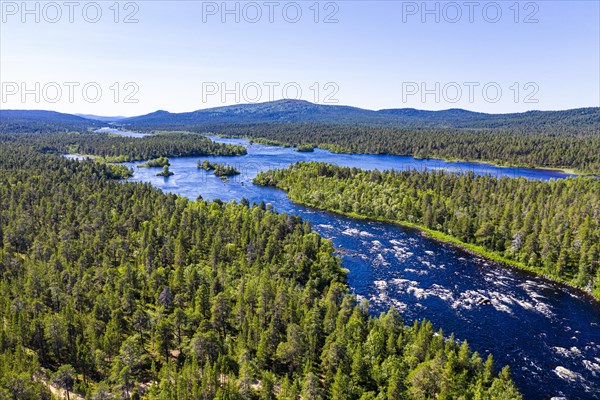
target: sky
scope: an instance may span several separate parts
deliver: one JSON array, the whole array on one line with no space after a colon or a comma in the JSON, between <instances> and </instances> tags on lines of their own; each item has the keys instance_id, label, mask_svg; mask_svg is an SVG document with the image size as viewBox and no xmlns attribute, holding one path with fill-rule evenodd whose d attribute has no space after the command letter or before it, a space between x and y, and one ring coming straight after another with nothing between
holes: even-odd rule
<instances>
[{"instance_id":1,"label":"sky","mask_svg":"<svg viewBox=\"0 0 600 400\"><path fill-rule=\"evenodd\" d=\"M433 110L460 108L489 113L502 113L600 106L600 1L362 1L154 1L0 1L0 109L44 109L70 113L133 116L160 110L182 112L227 105L296 98L324 104L350 105L369 109L410 108Z\"/></svg>"}]
</instances>

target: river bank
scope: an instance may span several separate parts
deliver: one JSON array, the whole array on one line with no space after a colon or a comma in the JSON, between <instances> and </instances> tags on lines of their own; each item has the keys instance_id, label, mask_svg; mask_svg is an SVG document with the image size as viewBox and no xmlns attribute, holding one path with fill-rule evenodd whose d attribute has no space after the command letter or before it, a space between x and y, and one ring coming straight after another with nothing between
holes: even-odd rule
<instances>
[{"instance_id":1,"label":"river bank","mask_svg":"<svg viewBox=\"0 0 600 400\"><path fill-rule=\"evenodd\" d=\"M512 260L492 251L488 250L481 246L464 242L457 238L445 233L434 230L418 224L404 221L398 221L377 217L363 215L352 212L344 212L340 210L324 208L317 205L304 202L298 200L290 197L290 200L297 204L307 207L329 212L333 214L339 215L365 221L373 221L392 224L405 228L412 229L433 240L451 245L473 255L482 257L498 264L527 271L535 275L557 283L565 285L580 291L584 294L589 296L595 300L600 302L600 294L575 285L564 279L543 273L540 269L534 268L515 260Z\"/></svg>"}]
</instances>

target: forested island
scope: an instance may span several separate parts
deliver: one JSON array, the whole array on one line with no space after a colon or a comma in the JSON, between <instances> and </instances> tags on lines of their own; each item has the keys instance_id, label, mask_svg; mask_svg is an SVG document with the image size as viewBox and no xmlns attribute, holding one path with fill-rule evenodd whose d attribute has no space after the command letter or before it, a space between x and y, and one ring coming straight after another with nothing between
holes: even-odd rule
<instances>
[{"instance_id":1,"label":"forested island","mask_svg":"<svg viewBox=\"0 0 600 400\"><path fill-rule=\"evenodd\" d=\"M600 179L582 177L545 182L518 178L500 178L441 172L398 171L366 171L355 168L339 167L321 163L298 163L287 169L261 172L253 182L260 185L275 186L286 191L292 200L301 204L353 216L399 223L422 229L433 237L458 244L494 260L525 268L588 290L600 299Z\"/></svg>"},{"instance_id":2,"label":"forested island","mask_svg":"<svg viewBox=\"0 0 600 400\"><path fill-rule=\"evenodd\" d=\"M203 169L207 171L213 171L214 175L223 179L225 179L232 176L239 175L241 172L233 166L216 163L212 163L207 160L201 161L199 160L197 164L199 168Z\"/></svg>"},{"instance_id":3,"label":"forested island","mask_svg":"<svg viewBox=\"0 0 600 400\"><path fill-rule=\"evenodd\" d=\"M168 177L173 175L175 174L171 171L170 170L168 165L164 165L164 166L161 172L157 173L156 176Z\"/></svg>"},{"instance_id":4,"label":"forested island","mask_svg":"<svg viewBox=\"0 0 600 400\"><path fill-rule=\"evenodd\" d=\"M303 144L297 146L296 149L297 152L313 152L315 148L315 146L311 144Z\"/></svg>"},{"instance_id":5,"label":"forested island","mask_svg":"<svg viewBox=\"0 0 600 400\"><path fill-rule=\"evenodd\" d=\"M136 167L141 168L154 168L161 167L170 166L169 158L165 157L158 157L160 158L153 159L146 162L147 163L140 164Z\"/></svg>"},{"instance_id":6,"label":"forested island","mask_svg":"<svg viewBox=\"0 0 600 400\"><path fill-rule=\"evenodd\" d=\"M232 203L194 201L161 192L147 184L115 182L113 167L90 160L76 161L38 151L24 139L22 143L1 143L0 150L0 236L3 245L0 251L0 315L7 323L0 325L0 389L3 397L11 398L17 392L20 399L50 399L49 385L95 399L121 397L220 399L309 399L444 398L520 399L506 368L497 377L491 356L486 360L423 321L407 327L394 309L378 317L369 317L365 303L358 304L345 283L345 275L329 241L324 240L299 218L267 211L264 207Z\"/></svg>"}]
</instances>

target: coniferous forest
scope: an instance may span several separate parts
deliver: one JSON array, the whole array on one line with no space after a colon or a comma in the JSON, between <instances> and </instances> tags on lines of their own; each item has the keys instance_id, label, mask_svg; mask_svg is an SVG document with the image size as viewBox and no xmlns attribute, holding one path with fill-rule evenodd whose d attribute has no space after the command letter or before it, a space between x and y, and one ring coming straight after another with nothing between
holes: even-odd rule
<instances>
[{"instance_id":1,"label":"coniferous forest","mask_svg":"<svg viewBox=\"0 0 600 400\"><path fill-rule=\"evenodd\" d=\"M214 143L203 135L183 132L172 132L150 135L135 140L131 138L105 133L80 133L76 132L66 133L0 133L0 142L21 144L25 143L43 152L60 153L71 153L96 157L109 162L121 162L145 160L163 157L220 155L225 156L234 156L246 154L245 147Z\"/></svg>"},{"instance_id":2,"label":"coniferous forest","mask_svg":"<svg viewBox=\"0 0 600 400\"><path fill-rule=\"evenodd\" d=\"M88 160L68 160L27 137L0 142L0 316L0 397L12 399L44 399L67 390L90 399L126 398L173 399L457 399L520 399L507 369L495 369L491 356L485 360L425 321L407 327L394 309L377 317L368 316L366 303L358 304L345 283L345 275L329 241L324 240L299 218L275 213L260 205L196 201L161 192L148 184L119 182L113 166ZM60 143L59 139L50 135L44 143ZM145 143L139 139L130 139L131 143Z\"/></svg>"},{"instance_id":3,"label":"coniferous forest","mask_svg":"<svg viewBox=\"0 0 600 400\"><path fill-rule=\"evenodd\" d=\"M592 1L314 1L30 1L0 1L0 400L600 400L600 0Z\"/></svg>"},{"instance_id":4,"label":"coniferous forest","mask_svg":"<svg viewBox=\"0 0 600 400\"><path fill-rule=\"evenodd\" d=\"M345 214L409 224L429 230L432 236L462 244L493 259L533 270L586 289L600 298L600 181L596 178L572 178L546 182L519 178L497 178L490 176L476 176L472 173L456 174L441 172L397 171L366 171L355 168L339 167L321 163L298 163L287 169L263 172L254 180L257 184L275 186L286 191L291 199L302 204Z\"/></svg>"}]
</instances>

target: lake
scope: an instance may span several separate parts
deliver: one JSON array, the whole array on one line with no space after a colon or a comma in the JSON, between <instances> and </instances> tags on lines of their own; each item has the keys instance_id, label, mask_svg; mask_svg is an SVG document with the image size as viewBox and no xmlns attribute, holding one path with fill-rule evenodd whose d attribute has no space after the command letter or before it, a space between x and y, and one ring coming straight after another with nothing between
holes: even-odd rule
<instances>
[{"instance_id":1,"label":"lake","mask_svg":"<svg viewBox=\"0 0 600 400\"><path fill-rule=\"evenodd\" d=\"M121 136L136 138L142 138L148 136L149 136L149 134L137 132L123 131L116 128L104 127L94 131L94 132L101 133L108 133Z\"/></svg>"}]
</instances>

